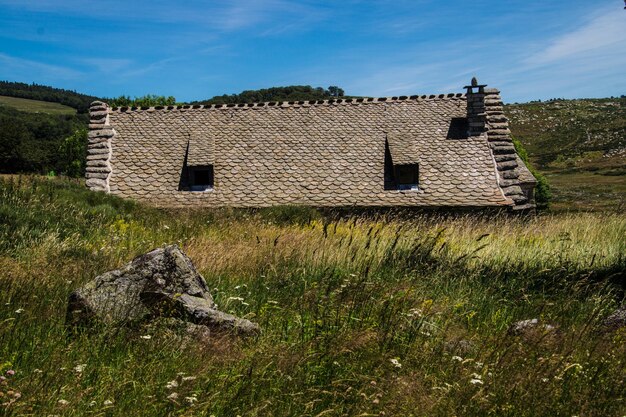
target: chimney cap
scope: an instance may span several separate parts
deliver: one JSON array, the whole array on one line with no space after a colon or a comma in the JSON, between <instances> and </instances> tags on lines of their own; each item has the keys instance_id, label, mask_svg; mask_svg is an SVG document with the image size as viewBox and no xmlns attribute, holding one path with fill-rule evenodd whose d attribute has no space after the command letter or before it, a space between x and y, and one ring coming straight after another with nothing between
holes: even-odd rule
<instances>
[{"instance_id":1,"label":"chimney cap","mask_svg":"<svg viewBox=\"0 0 626 417\"><path fill-rule=\"evenodd\" d=\"M488 86L486 85L488 84L478 84L477 78L476 77L472 77L470 84L470 85L465 86L462 88L466 89L468 94L470 94L474 92L473 88L478 88L478 92L480 93L484 92L484 87Z\"/></svg>"}]
</instances>

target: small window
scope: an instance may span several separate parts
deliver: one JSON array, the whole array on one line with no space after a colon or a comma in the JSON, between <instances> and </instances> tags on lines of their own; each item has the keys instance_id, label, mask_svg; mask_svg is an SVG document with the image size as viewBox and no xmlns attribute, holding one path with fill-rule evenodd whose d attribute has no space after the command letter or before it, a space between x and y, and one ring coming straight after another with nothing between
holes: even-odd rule
<instances>
[{"instance_id":1,"label":"small window","mask_svg":"<svg viewBox=\"0 0 626 417\"><path fill-rule=\"evenodd\" d=\"M395 154L395 158L392 154L388 140L385 140L385 147L384 170L384 190L418 190L419 180L419 164L412 162L407 162L411 160L402 153ZM398 164L398 160L402 161Z\"/></svg>"},{"instance_id":2,"label":"small window","mask_svg":"<svg viewBox=\"0 0 626 417\"><path fill-rule=\"evenodd\" d=\"M400 165L394 165L395 182L397 189L404 190L417 189L418 185L419 173L418 164L402 164Z\"/></svg>"},{"instance_id":3,"label":"small window","mask_svg":"<svg viewBox=\"0 0 626 417\"><path fill-rule=\"evenodd\" d=\"M189 170L189 187L190 191L206 191L212 189L214 185L214 175L213 164L208 166L196 167L191 167Z\"/></svg>"}]
</instances>

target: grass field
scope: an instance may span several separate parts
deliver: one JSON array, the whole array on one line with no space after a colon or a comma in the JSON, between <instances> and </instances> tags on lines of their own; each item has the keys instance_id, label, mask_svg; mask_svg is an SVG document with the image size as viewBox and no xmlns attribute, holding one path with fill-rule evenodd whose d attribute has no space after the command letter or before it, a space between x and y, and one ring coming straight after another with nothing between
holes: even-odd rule
<instances>
[{"instance_id":1,"label":"grass field","mask_svg":"<svg viewBox=\"0 0 626 417\"><path fill-rule=\"evenodd\" d=\"M63 114L71 115L76 114L76 110L74 108L57 103L26 99L6 96L0 96L0 107L2 105L11 107L21 111L37 113L56 114L65 115Z\"/></svg>"},{"instance_id":2,"label":"grass field","mask_svg":"<svg viewBox=\"0 0 626 417\"><path fill-rule=\"evenodd\" d=\"M603 332L600 322L623 301L626 264L626 216L622 213L568 213L527 218L502 216L408 217L377 216L333 219L306 208L283 207L260 210L161 211L87 190L78 182L10 176L0 180L0 371L7 379L0 383L0 415L11 416L198 416L622 416L626 411L626 331ZM264 331L258 338L244 340L221 336L208 341L188 340L169 328L137 326L127 329L97 328L90 332L71 335L63 323L68 293L102 272L121 266L137 255L167 243L180 244L204 276L220 309L257 321ZM557 326L558 331L520 337L506 333L511 322L535 317Z\"/></svg>"},{"instance_id":3,"label":"grass field","mask_svg":"<svg viewBox=\"0 0 626 417\"><path fill-rule=\"evenodd\" d=\"M550 170L544 172L552 190L552 200L550 206L551 211L557 212L568 211L599 211L626 212L626 175L608 175L596 172L582 171L569 172L565 171Z\"/></svg>"}]
</instances>

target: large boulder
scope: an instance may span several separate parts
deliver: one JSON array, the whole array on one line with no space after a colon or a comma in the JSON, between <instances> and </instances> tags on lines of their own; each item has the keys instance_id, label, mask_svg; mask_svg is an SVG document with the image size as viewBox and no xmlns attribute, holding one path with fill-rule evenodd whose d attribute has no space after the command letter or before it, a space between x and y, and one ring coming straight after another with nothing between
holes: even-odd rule
<instances>
[{"instance_id":1,"label":"large boulder","mask_svg":"<svg viewBox=\"0 0 626 417\"><path fill-rule=\"evenodd\" d=\"M246 336L259 333L259 327L250 321L219 311L209 292L204 278L197 272L190 259L176 246L172 245L157 249L136 258L122 268L104 273L72 293L69 298L67 314L67 323L73 325L87 325L99 322L115 325L148 320L160 317L170 317L205 326L216 331L232 331Z\"/></svg>"}]
</instances>

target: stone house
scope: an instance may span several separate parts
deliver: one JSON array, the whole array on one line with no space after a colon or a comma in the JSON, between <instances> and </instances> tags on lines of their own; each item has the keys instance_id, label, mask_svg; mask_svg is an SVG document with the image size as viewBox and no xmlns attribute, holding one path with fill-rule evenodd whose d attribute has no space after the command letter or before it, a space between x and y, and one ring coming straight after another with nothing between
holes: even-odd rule
<instances>
[{"instance_id":1,"label":"stone house","mask_svg":"<svg viewBox=\"0 0 626 417\"><path fill-rule=\"evenodd\" d=\"M321 207L365 207L484 208L505 207L515 210L533 209L534 205L533 191L536 181L515 151L498 90L473 82L465 94L342 99L311 101L216 105L194 105L139 108L112 108L102 102L91 103L86 183L90 189L147 202L157 206L234 207L260 207L278 205L307 205Z\"/></svg>"}]
</instances>

